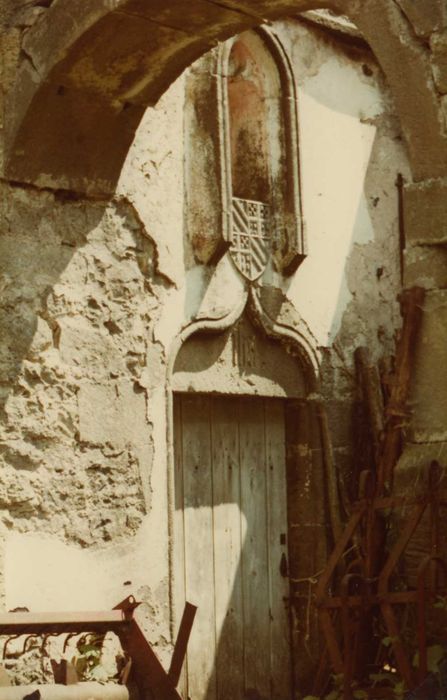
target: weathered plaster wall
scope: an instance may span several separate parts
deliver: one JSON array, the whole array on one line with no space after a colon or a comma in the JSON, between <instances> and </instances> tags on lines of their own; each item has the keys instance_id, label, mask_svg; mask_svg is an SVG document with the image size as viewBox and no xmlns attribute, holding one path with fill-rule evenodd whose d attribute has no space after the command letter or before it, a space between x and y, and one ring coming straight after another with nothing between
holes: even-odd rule
<instances>
[{"instance_id":1,"label":"weathered plaster wall","mask_svg":"<svg viewBox=\"0 0 447 700\"><path fill-rule=\"evenodd\" d=\"M180 330L193 319L220 319L243 305L247 287L226 255L215 268L198 265L184 229L184 159L195 155L184 151L184 77L178 80L154 109L147 110L128 155L114 197L106 200L3 183L1 204L5 224L0 236L1 310L2 483L1 490L3 601L7 608L25 604L29 609L110 607L131 592L144 601L147 631L163 652L168 649L170 604L167 442L165 375L170 350ZM321 392L329 408L337 466L348 477L352 459L352 409L354 405L353 349L368 344L375 359L392 351L394 333L400 322L395 298L400 287L396 179L398 170L408 176L408 166L395 113L378 67L369 52L341 47L307 24L283 22L275 26L292 59L298 86L304 214L310 254L293 278L283 279L270 267L262 280L260 295L267 314L306 333L321 363ZM323 527L323 508L314 515Z\"/></svg>"},{"instance_id":2,"label":"weathered plaster wall","mask_svg":"<svg viewBox=\"0 0 447 700\"><path fill-rule=\"evenodd\" d=\"M130 204L121 199L110 202L60 200L51 193L3 186L2 205L8 227L2 231L0 246L2 292L1 377L2 546L3 604L8 610L22 604L32 610L110 608L132 591L149 606L155 641L162 633L169 635L168 561L166 489L160 488L153 499L154 481L165 473L165 448L156 456L155 447L163 432L163 409L158 410L156 392L149 391L152 383L159 385L161 348L153 339L153 325L160 313L160 303L172 285L155 270L155 247Z\"/></svg>"}]
</instances>

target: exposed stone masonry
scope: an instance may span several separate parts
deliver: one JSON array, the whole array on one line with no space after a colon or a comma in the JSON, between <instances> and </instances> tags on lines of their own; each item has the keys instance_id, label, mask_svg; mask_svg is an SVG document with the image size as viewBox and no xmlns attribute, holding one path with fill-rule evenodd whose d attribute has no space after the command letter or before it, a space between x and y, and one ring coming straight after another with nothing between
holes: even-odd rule
<instances>
[{"instance_id":1,"label":"exposed stone masonry","mask_svg":"<svg viewBox=\"0 0 447 700\"><path fill-rule=\"evenodd\" d=\"M2 235L1 254L2 312L1 372L2 382L2 485L0 494L4 525L56 533L85 546L133 533L141 523L142 514L150 507L149 492L144 493L142 481L150 463L151 447L146 394L147 348L162 283L153 269L153 244L143 233L129 205L118 202L108 204L62 201L50 193L3 186L3 209L9 230ZM122 507L116 509L117 497Z\"/></svg>"}]
</instances>

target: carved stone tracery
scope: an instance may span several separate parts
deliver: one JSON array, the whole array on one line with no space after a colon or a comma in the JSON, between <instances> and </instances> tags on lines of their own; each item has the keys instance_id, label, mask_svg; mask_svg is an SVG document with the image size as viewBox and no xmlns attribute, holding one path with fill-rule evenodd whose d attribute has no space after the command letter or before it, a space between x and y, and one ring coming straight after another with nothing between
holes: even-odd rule
<instances>
[{"instance_id":1,"label":"carved stone tracery","mask_svg":"<svg viewBox=\"0 0 447 700\"><path fill-rule=\"evenodd\" d=\"M195 156L191 163L187 218L190 239L197 260L203 263L214 263L228 251L239 272L251 282L260 278L271 256L276 269L286 275L292 274L307 255L301 206L299 164L297 104L295 81L290 63L282 45L272 30L262 27L238 36L220 45L214 53L214 58L204 57L188 80L187 97L195 107L188 127L203 144L204 149L213 149L216 153L198 156L206 160L206 174L197 173ZM215 217L208 209L221 208L222 217ZM197 191L202 194L202 201L198 201Z\"/></svg>"}]
</instances>

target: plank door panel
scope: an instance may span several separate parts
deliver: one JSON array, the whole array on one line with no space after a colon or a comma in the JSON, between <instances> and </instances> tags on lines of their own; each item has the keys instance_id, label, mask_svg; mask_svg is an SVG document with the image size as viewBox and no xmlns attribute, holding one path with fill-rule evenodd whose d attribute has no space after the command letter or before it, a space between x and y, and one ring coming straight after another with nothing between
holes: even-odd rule
<instances>
[{"instance_id":1,"label":"plank door panel","mask_svg":"<svg viewBox=\"0 0 447 700\"><path fill-rule=\"evenodd\" d=\"M243 628L242 583L240 572L240 558L244 533L241 522L240 501L240 477L238 411L233 399L223 397L213 401L212 423L213 500L214 504L214 549L216 636L218 645L216 663L217 685L218 697L238 700L243 697L244 684L243 667Z\"/></svg>"},{"instance_id":2,"label":"plank door panel","mask_svg":"<svg viewBox=\"0 0 447 700\"><path fill-rule=\"evenodd\" d=\"M290 649L290 624L287 603L289 595L289 579L281 573L281 562L287 565L287 521L285 505L287 500L285 465L285 426L284 403L279 400L271 399L265 401L265 422L266 456L268 503L267 507L269 522L269 578L270 602L271 696L272 700L282 700L291 696Z\"/></svg>"},{"instance_id":3,"label":"plank door panel","mask_svg":"<svg viewBox=\"0 0 447 700\"><path fill-rule=\"evenodd\" d=\"M184 524L185 591L186 599L199 607L193 627L188 647L188 696L194 700L204 698L215 700L216 694L214 666L216 651L214 597L214 562L211 450L210 415L211 400L202 396L189 395L182 398L182 424Z\"/></svg>"},{"instance_id":4,"label":"plank door panel","mask_svg":"<svg viewBox=\"0 0 447 700\"><path fill-rule=\"evenodd\" d=\"M246 693L263 698L270 698L270 649L269 614L268 536L266 505L267 501L264 430L264 408L262 400L240 399L240 452L241 474L241 510L247 522L247 533L242 551L241 564L243 587L244 628L246 632L244 643L244 664Z\"/></svg>"},{"instance_id":5,"label":"plank door panel","mask_svg":"<svg viewBox=\"0 0 447 700\"><path fill-rule=\"evenodd\" d=\"M284 599L288 596L288 579L280 575L281 558L288 550L284 537L287 532L284 402L279 399L246 398L196 395L175 396L175 464L177 523L183 527L181 541L175 545L178 556L176 563L184 572L184 596L199 606L188 650L186 669L188 699L194 700L288 700L291 696L290 674L289 621Z\"/></svg>"},{"instance_id":6,"label":"plank door panel","mask_svg":"<svg viewBox=\"0 0 447 700\"><path fill-rule=\"evenodd\" d=\"M184 528L184 516L183 461L183 439L182 416L182 406L181 401L175 400L173 405L174 413L174 477L175 495L174 528L177 535L174 539L174 550L175 572L174 570L175 584L174 589L176 597L175 602L175 608L178 614L176 634L178 632L181 616L186 598L185 589L185 560L184 553L185 549ZM183 665L178 687L179 692L183 698L187 698L187 657Z\"/></svg>"}]
</instances>

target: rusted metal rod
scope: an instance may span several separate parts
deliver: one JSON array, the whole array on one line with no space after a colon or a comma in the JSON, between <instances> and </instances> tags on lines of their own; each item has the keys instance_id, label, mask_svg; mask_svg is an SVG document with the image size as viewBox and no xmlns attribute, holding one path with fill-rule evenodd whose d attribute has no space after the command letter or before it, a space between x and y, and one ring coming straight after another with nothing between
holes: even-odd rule
<instances>
[{"instance_id":1,"label":"rusted metal rod","mask_svg":"<svg viewBox=\"0 0 447 700\"><path fill-rule=\"evenodd\" d=\"M379 373L377 367L370 360L368 348L364 347L358 347L354 354L356 367L361 383L365 406L366 406L371 435L373 441L375 465L376 467L384 429L384 407L383 398L381 390Z\"/></svg>"},{"instance_id":2,"label":"rusted metal rod","mask_svg":"<svg viewBox=\"0 0 447 700\"><path fill-rule=\"evenodd\" d=\"M316 407L317 411L317 415L320 425L323 453L323 460L327 487L328 509L333 538L335 543L342 537L343 532L342 519L340 509L340 499L336 474L337 474L334 457L328 420L326 409L322 403L318 403Z\"/></svg>"},{"instance_id":3,"label":"rusted metal rod","mask_svg":"<svg viewBox=\"0 0 447 700\"><path fill-rule=\"evenodd\" d=\"M382 496L385 485L392 489L393 472L400 454L403 422L407 415L407 402L410 386L411 373L413 369L416 342L420 328L422 319L425 290L419 287L414 287L405 291L401 298L403 325L396 353L396 369L391 390L390 399L386 408L387 418L381 456L378 467L378 475L377 494Z\"/></svg>"},{"instance_id":4,"label":"rusted metal rod","mask_svg":"<svg viewBox=\"0 0 447 700\"><path fill-rule=\"evenodd\" d=\"M102 684L94 682L85 682L70 686L56 685L31 685L0 688L0 700L21 700L36 691L39 691L41 700L138 700L139 696L136 692L131 691L125 686L112 683Z\"/></svg>"},{"instance_id":5,"label":"rusted metal rod","mask_svg":"<svg viewBox=\"0 0 447 700\"><path fill-rule=\"evenodd\" d=\"M91 612L35 613L23 612L0 614L0 635L15 634L42 634L66 632L84 632L89 631L96 632L113 631L120 627L128 621L126 614L122 609L102 612Z\"/></svg>"},{"instance_id":6,"label":"rusted metal rod","mask_svg":"<svg viewBox=\"0 0 447 700\"><path fill-rule=\"evenodd\" d=\"M186 602L175 645L168 674L171 681L174 686L178 685L184 660L186 655L187 646L195 616L197 609L198 608L190 603Z\"/></svg>"}]
</instances>

